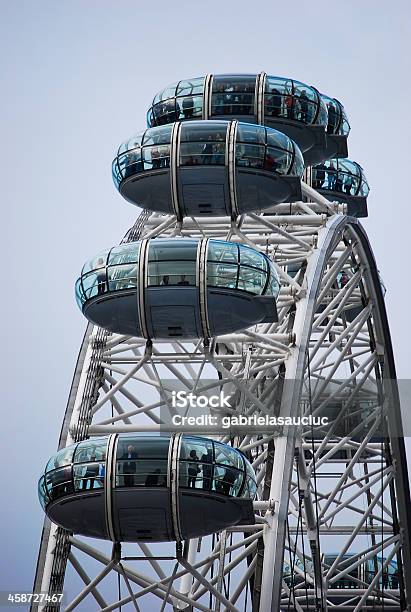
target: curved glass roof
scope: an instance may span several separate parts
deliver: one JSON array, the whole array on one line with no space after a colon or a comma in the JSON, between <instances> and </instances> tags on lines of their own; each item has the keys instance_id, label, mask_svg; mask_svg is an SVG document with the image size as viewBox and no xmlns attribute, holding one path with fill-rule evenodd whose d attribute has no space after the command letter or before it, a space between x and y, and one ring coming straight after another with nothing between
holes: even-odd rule
<instances>
[{"instance_id":1,"label":"curved glass roof","mask_svg":"<svg viewBox=\"0 0 411 612\"><path fill-rule=\"evenodd\" d=\"M271 172L284 176L302 176L304 169L304 161L299 147L287 136L275 129L253 124L239 122L237 127L235 141L235 163L237 167L249 167ZM138 174L170 168L170 157L172 125L148 128L121 144L112 165L113 181L118 189L124 179ZM177 166L222 166L227 165L227 132L230 122L226 120L209 120L182 123L177 156Z\"/></svg>"},{"instance_id":2,"label":"curved glass roof","mask_svg":"<svg viewBox=\"0 0 411 612\"><path fill-rule=\"evenodd\" d=\"M277 296L279 291L279 281L277 273L271 260L263 253L245 245L210 239L208 243L207 256L207 287L217 287L242 291L255 295ZM104 251L84 264L80 277L76 283L76 299L81 310L88 300L107 293L137 288L140 243L138 241L120 245ZM148 287L160 286L164 288L182 285L196 285L198 277L197 270L197 252L200 244L200 240L182 239L155 239L149 243L147 282Z\"/></svg>"},{"instance_id":3,"label":"curved glass roof","mask_svg":"<svg viewBox=\"0 0 411 612\"><path fill-rule=\"evenodd\" d=\"M180 446L179 465L179 487L195 489L217 493L227 496L254 499L256 492L256 479L255 472L245 456L238 450L226 444L198 436L183 435ZM52 501L77 493L105 488L106 462L109 436L85 440L62 449L47 462L44 474L40 477L38 489L40 502L44 510ZM172 435L151 436L136 434L120 434L118 438L114 488L131 487L167 487L167 479L171 466L169 462L169 446Z\"/></svg>"},{"instance_id":4,"label":"curved glass roof","mask_svg":"<svg viewBox=\"0 0 411 612\"><path fill-rule=\"evenodd\" d=\"M259 75L255 74L223 75L212 75L210 100L204 101L206 77L199 77L178 82L170 85L156 95L148 112L147 121L149 126L171 123L177 120L188 120L204 117L204 103L208 106L207 117L257 115ZM266 115L288 118L307 124L327 125L327 109L319 93L315 88L294 79L266 75L265 81L263 109Z\"/></svg>"},{"instance_id":5,"label":"curved glass roof","mask_svg":"<svg viewBox=\"0 0 411 612\"><path fill-rule=\"evenodd\" d=\"M370 189L362 167L357 162L347 159L342 159L334 158L312 167L312 176L313 186L315 189L343 193L347 195L367 197L369 193Z\"/></svg>"}]
</instances>

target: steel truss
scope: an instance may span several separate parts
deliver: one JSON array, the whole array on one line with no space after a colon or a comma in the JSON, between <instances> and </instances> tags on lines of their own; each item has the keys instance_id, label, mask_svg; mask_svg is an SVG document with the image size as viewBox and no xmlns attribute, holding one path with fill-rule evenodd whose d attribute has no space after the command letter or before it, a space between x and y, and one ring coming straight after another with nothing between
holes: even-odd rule
<instances>
[{"instance_id":1,"label":"steel truss","mask_svg":"<svg viewBox=\"0 0 411 612\"><path fill-rule=\"evenodd\" d=\"M174 378L188 390L195 390L205 379L214 390L228 389L236 394L236 410L245 415L330 416L330 426L287 427L262 434L220 438L241 448L253 463L259 482L254 525L237 527L182 545L109 543L77 537L45 521L36 575L35 590L58 591L66 581L77 586L77 594L65 609L100 610L244 610L265 612L283 610L411 610L411 559L409 533L411 523L408 480L393 357L382 292L373 255L362 227L337 204L331 204L303 183L306 202L278 205L264 215L244 214L235 221L225 218L187 218L180 222L174 217L143 212L124 240L162 236L218 237L244 243L263 250L275 260L282 283L278 304L279 323L261 324L242 332L196 342L156 342L148 349L143 339L110 334L89 325L82 344L58 448L87 437L120 432L160 431L166 381ZM397 562L397 584L387 584L390 561ZM347 271L348 283L341 283L341 270Z\"/></svg>"}]
</instances>

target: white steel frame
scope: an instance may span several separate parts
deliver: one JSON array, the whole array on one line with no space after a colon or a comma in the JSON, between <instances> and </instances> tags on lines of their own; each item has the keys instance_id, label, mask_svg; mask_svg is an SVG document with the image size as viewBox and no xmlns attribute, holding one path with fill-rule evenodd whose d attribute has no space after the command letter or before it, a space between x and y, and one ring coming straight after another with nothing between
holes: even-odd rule
<instances>
[{"instance_id":1,"label":"white steel frame","mask_svg":"<svg viewBox=\"0 0 411 612\"><path fill-rule=\"evenodd\" d=\"M35 583L37 590L55 591L62 587L66 575L76 575L82 584L65 610L165 610L249 610L255 612L286 610L411 610L410 499L392 350L379 279L372 253L360 224L345 215L344 206L329 202L303 182L305 202L277 205L264 215L248 214L236 218L178 218L146 212L132 238L187 236L199 238L212 237L242 242L267 253L275 262L282 283L277 306L279 322L257 325L242 332L196 342L174 341L147 343L144 339L110 334L89 324L82 346L60 438L60 447L89 436L123 432L153 432L161 430L160 399L152 400L153 392L164 391L165 379L176 378L190 391L204 379L216 379L208 386L218 390L228 388L237 395L237 411L248 414L274 414L284 416L321 415L338 406L332 426L326 431L288 427L262 436L246 435L230 441L249 455L258 477L258 498L254 504L256 524L232 528L202 539L174 544L111 544L74 536L45 521ZM385 588L380 576L393 558L399 566L398 588ZM347 576L370 559L377 575L367 583L359 570L356 578ZM348 282L341 287L340 272L347 271ZM347 588L334 588L346 576Z\"/></svg>"}]
</instances>

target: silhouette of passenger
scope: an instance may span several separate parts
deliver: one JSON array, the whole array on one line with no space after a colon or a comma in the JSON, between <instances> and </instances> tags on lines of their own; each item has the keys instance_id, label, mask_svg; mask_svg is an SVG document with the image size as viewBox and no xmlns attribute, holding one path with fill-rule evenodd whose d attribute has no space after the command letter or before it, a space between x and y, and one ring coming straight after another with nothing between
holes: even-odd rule
<instances>
[{"instance_id":1,"label":"silhouette of passenger","mask_svg":"<svg viewBox=\"0 0 411 612\"><path fill-rule=\"evenodd\" d=\"M230 495L231 488L235 482L238 476L238 474L235 470L230 467L227 467L225 471L223 479L221 483L221 492L225 495Z\"/></svg>"},{"instance_id":2,"label":"silhouette of passenger","mask_svg":"<svg viewBox=\"0 0 411 612\"><path fill-rule=\"evenodd\" d=\"M182 285L186 286L191 284L190 283L186 278L186 274L185 276L184 274L180 276L180 281L176 284L178 285Z\"/></svg>"},{"instance_id":3,"label":"silhouette of passenger","mask_svg":"<svg viewBox=\"0 0 411 612\"><path fill-rule=\"evenodd\" d=\"M331 101L328 105L328 118L327 133L335 133L337 125L337 114L336 109L333 103Z\"/></svg>"},{"instance_id":4,"label":"silhouette of passenger","mask_svg":"<svg viewBox=\"0 0 411 612\"><path fill-rule=\"evenodd\" d=\"M345 176L344 185L344 192L349 195L351 194L352 187L354 186L354 180L352 176L351 175L347 175Z\"/></svg>"},{"instance_id":5,"label":"silhouette of passenger","mask_svg":"<svg viewBox=\"0 0 411 612\"><path fill-rule=\"evenodd\" d=\"M99 464L91 464L87 466L82 483L82 490L89 488L90 489L94 489L94 484L99 474ZM90 458L90 462L95 462L97 457L93 454ZM87 486L89 483L89 487Z\"/></svg>"},{"instance_id":6,"label":"silhouette of passenger","mask_svg":"<svg viewBox=\"0 0 411 612\"><path fill-rule=\"evenodd\" d=\"M320 164L314 168L313 179L313 188L318 189L322 187L325 180L326 174L326 167L322 164Z\"/></svg>"},{"instance_id":7,"label":"silhouette of passenger","mask_svg":"<svg viewBox=\"0 0 411 612\"><path fill-rule=\"evenodd\" d=\"M335 186L336 180L336 170L334 164L330 161L330 165L327 171L327 175L328 189L333 190Z\"/></svg>"},{"instance_id":8,"label":"silhouette of passenger","mask_svg":"<svg viewBox=\"0 0 411 612\"><path fill-rule=\"evenodd\" d=\"M225 92L224 85L221 84L217 92L213 96L213 115L222 115L226 113L226 108L227 98Z\"/></svg>"},{"instance_id":9,"label":"silhouette of passenger","mask_svg":"<svg viewBox=\"0 0 411 612\"><path fill-rule=\"evenodd\" d=\"M201 458L203 477L203 490L211 490L212 472L213 469L212 464L212 450L208 448L207 453L203 454Z\"/></svg>"},{"instance_id":10,"label":"silhouette of passenger","mask_svg":"<svg viewBox=\"0 0 411 612\"><path fill-rule=\"evenodd\" d=\"M135 475L136 471L136 462L135 459L139 458L135 451L134 446L130 444L127 448L127 451L120 457L123 462L123 466L122 470L124 477L124 486L129 487L134 486Z\"/></svg>"},{"instance_id":11,"label":"silhouette of passenger","mask_svg":"<svg viewBox=\"0 0 411 612\"><path fill-rule=\"evenodd\" d=\"M163 275L162 280L160 284L160 285L164 286L165 285L169 285L169 275Z\"/></svg>"},{"instance_id":12,"label":"silhouette of passenger","mask_svg":"<svg viewBox=\"0 0 411 612\"><path fill-rule=\"evenodd\" d=\"M281 97L280 92L275 88L271 88L271 96L268 97L267 103L268 113L272 116L279 116L281 107Z\"/></svg>"},{"instance_id":13,"label":"silhouette of passenger","mask_svg":"<svg viewBox=\"0 0 411 612\"><path fill-rule=\"evenodd\" d=\"M182 108L183 114L184 119L189 119L193 117L194 105L193 97L189 96L188 97L184 97L182 104Z\"/></svg>"},{"instance_id":14,"label":"silhouette of passenger","mask_svg":"<svg viewBox=\"0 0 411 612\"><path fill-rule=\"evenodd\" d=\"M202 163L205 164L211 164L213 160L212 158L213 156L213 149L212 136L211 133L208 137L207 141L204 145L202 149Z\"/></svg>"},{"instance_id":15,"label":"silhouette of passenger","mask_svg":"<svg viewBox=\"0 0 411 612\"><path fill-rule=\"evenodd\" d=\"M98 269L96 270L97 284L97 294L99 295L105 292L106 290L106 272L105 263L103 258L99 258L97 262L97 265Z\"/></svg>"},{"instance_id":16,"label":"silhouette of passenger","mask_svg":"<svg viewBox=\"0 0 411 612\"><path fill-rule=\"evenodd\" d=\"M190 462L188 465L188 488L195 488L197 476L200 471L200 468L198 464L199 460L195 450L191 450L189 455L190 457Z\"/></svg>"},{"instance_id":17,"label":"silhouette of passenger","mask_svg":"<svg viewBox=\"0 0 411 612\"><path fill-rule=\"evenodd\" d=\"M306 92L306 90L302 90L299 100L300 108L300 120L304 122L307 122L308 118L308 98Z\"/></svg>"},{"instance_id":18,"label":"silhouette of passenger","mask_svg":"<svg viewBox=\"0 0 411 612\"><path fill-rule=\"evenodd\" d=\"M160 480L161 471L160 468L156 468L154 472L153 473L148 475L145 481L145 486L150 487L159 486L163 486L163 484Z\"/></svg>"}]
</instances>

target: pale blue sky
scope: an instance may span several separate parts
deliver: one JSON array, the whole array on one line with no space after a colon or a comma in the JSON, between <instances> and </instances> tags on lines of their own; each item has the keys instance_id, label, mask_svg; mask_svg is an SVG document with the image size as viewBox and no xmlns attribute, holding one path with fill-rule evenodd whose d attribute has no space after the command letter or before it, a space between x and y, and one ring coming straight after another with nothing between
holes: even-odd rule
<instances>
[{"instance_id":1,"label":"pale blue sky","mask_svg":"<svg viewBox=\"0 0 411 612\"><path fill-rule=\"evenodd\" d=\"M369 201L370 218L364 221L388 290L387 299L399 377L411 378L409 351L409 198L407 185L409 181L411 16L409 2L376 0L261 2L188 1L147 3L128 0L14 0L0 0L1 140L3 247L7 265L3 265L2 335L3 423L1 430L2 458L1 549L7 551L7 563L0 570L0 588L31 589L43 516L36 495L36 479L49 455L55 450L72 374L85 323L74 301L73 284L83 262L101 249L117 242L134 220L138 210L121 199L111 183L110 165L113 153L119 143L144 126L146 110L154 93L170 82L211 72L263 71L308 82L343 101L353 126L349 141L350 156L363 165L371 186Z\"/></svg>"}]
</instances>

